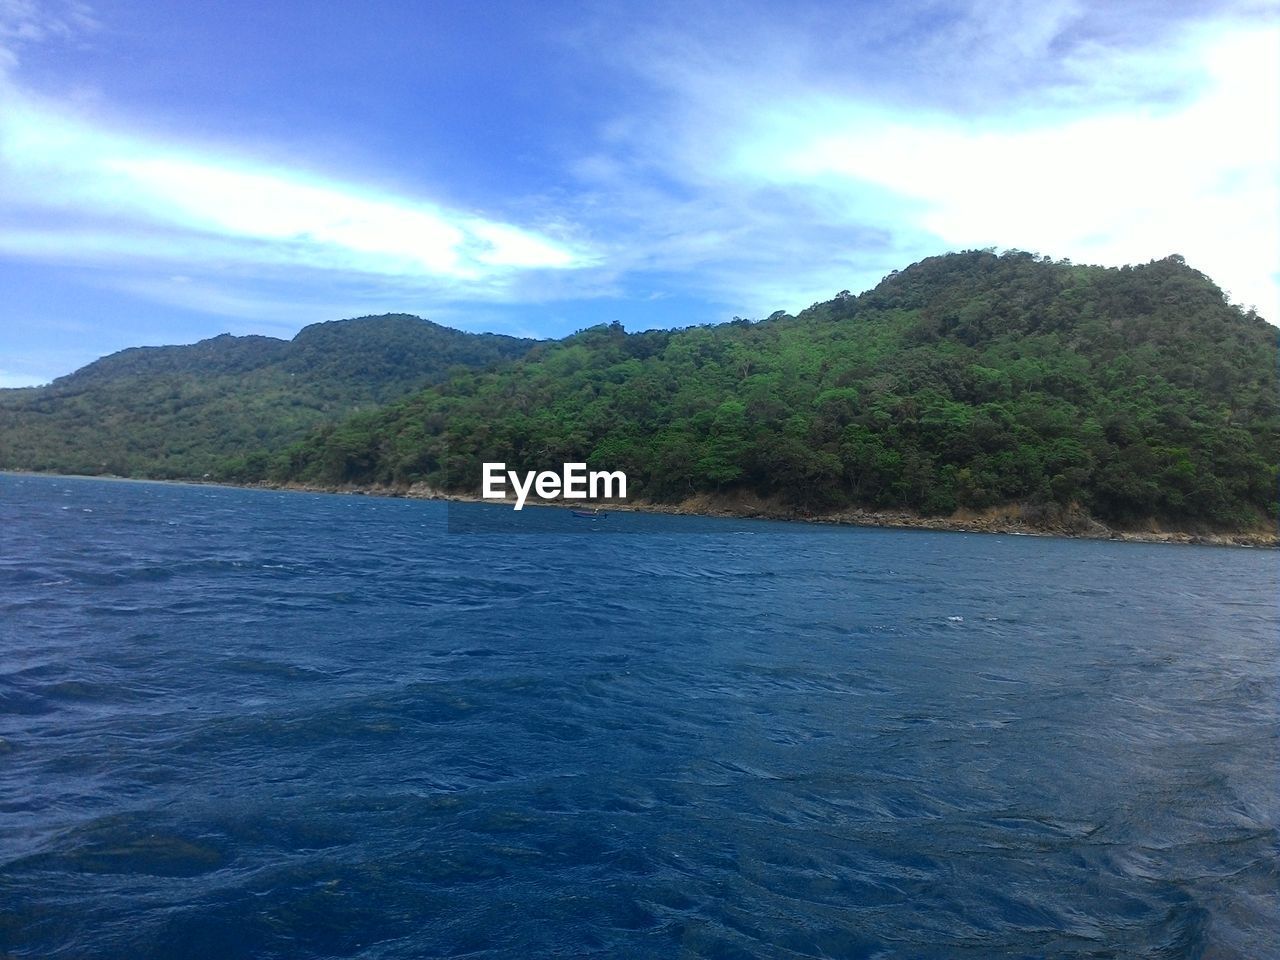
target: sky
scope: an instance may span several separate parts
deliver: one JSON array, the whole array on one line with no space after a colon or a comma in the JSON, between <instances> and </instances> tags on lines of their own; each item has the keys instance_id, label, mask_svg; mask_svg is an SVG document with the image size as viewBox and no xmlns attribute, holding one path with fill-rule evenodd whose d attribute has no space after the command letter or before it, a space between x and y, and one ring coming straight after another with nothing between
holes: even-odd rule
<instances>
[{"instance_id":1,"label":"sky","mask_svg":"<svg viewBox=\"0 0 1280 960\"><path fill-rule=\"evenodd\" d=\"M619 319L628 329L681 326L796 311L845 289L857 293L924 256L971 248L1019 249L1080 263L1139 264L1177 252L1220 284L1233 302L1280 320L1280 2L914 0L900 3L610 2L207 2L0 0L0 386L37 385L126 346L192 342L224 332L290 337L308 323L385 312L411 312L460 329L548 337Z\"/></svg>"}]
</instances>

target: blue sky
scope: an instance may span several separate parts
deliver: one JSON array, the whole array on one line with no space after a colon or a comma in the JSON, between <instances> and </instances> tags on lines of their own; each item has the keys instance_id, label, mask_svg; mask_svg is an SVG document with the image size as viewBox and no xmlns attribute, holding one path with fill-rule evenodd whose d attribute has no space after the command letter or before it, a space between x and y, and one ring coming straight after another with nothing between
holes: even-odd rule
<instances>
[{"instance_id":1,"label":"blue sky","mask_svg":"<svg viewBox=\"0 0 1280 960\"><path fill-rule=\"evenodd\" d=\"M1280 318L1280 7L1274 2L1000 2L820 3L322 2L88 3L0 0L0 387L40 383L128 345L190 342L225 331L290 336L308 322L391 311L410 311L459 328L552 337L618 318L631 330L761 316L872 286L887 272L944 250L994 246L1106 264L1139 263L1177 251L1271 321Z\"/></svg>"}]
</instances>

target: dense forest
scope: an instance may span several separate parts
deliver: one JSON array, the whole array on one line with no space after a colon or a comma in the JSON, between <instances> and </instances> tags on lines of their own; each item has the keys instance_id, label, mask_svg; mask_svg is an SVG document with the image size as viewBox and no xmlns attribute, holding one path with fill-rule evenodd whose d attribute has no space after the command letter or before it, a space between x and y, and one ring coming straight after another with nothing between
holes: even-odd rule
<instances>
[{"instance_id":1,"label":"dense forest","mask_svg":"<svg viewBox=\"0 0 1280 960\"><path fill-rule=\"evenodd\" d=\"M447 376L454 368L481 368L525 354L536 342L492 334L467 334L405 314L311 324L289 341L259 336L219 336L193 345L132 348L101 359L45 387L0 391L0 468L164 478L199 477L216 469L228 457L259 448L281 449L316 426L405 395Z\"/></svg>"},{"instance_id":2,"label":"dense forest","mask_svg":"<svg viewBox=\"0 0 1280 960\"><path fill-rule=\"evenodd\" d=\"M928 515L1021 502L1042 511L1082 510L1121 527L1154 519L1184 527L1244 528L1276 518L1280 433L1277 328L1227 302L1221 290L1177 256L1120 270L1055 262L1024 253L975 251L930 258L891 275L872 290L755 322L628 334L617 325L596 327L535 349L507 367L461 372L413 396L323 427L293 447L229 460L219 469L229 479L407 486L419 481L444 490L476 492L483 460L505 461L510 469L555 469L568 460L628 472L631 497L672 503L698 493L748 491L813 515L850 506L909 509Z\"/></svg>"}]
</instances>

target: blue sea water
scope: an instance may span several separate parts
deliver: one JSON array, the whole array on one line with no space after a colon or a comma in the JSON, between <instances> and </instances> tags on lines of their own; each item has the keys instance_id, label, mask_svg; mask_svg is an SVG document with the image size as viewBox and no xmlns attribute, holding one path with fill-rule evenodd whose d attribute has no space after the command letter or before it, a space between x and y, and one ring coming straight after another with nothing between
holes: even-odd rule
<instances>
[{"instance_id":1,"label":"blue sea water","mask_svg":"<svg viewBox=\"0 0 1280 960\"><path fill-rule=\"evenodd\" d=\"M12 475L0 477L0 956L11 958L717 958L1270 957L1280 956L1278 559L1275 552L618 515L528 537L451 533L446 514L500 507Z\"/></svg>"}]
</instances>

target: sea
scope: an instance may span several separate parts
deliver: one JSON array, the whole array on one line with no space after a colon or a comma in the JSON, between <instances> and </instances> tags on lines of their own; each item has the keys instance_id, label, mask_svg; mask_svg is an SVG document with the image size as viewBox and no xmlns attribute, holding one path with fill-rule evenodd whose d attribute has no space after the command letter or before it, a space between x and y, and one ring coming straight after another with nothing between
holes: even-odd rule
<instances>
[{"instance_id":1,"label":"sea","mask_svg":"<svg viewBox=\"0 0 1280 960\"><path fill-rule=\"evenodd\" d=\"M861 528L619 513L592 520L544 509L529 536L458 523L510 507L14 474L0 476L0 958L238 959L243 958L1206 958L1280 957L1280 553L1261 550Z\"/></svg>"}]
</instances>

